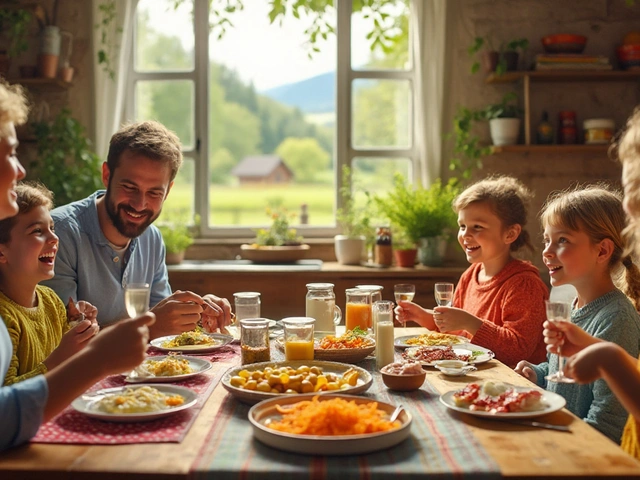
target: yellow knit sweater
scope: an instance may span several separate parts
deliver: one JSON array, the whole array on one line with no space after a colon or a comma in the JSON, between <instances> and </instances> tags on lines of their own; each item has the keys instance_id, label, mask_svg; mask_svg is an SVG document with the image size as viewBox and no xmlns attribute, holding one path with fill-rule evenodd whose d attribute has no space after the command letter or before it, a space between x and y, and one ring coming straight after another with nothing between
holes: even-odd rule
<instances>
[{"instance_id":1,"label":"yellow knit sweater","mask_svg":"<svg viewBox=\"0 0 640 480\"><path fill-rule=\"evenodd\" d=\"M4 381L4 386L16 383L46 372L46 366L42 363L60 343L63 334L68 330L66 307L52 289L42 286L36 286L37 307L27 308L19 305L0 292L0 315L5 323L13 345L12 359Z\"/></svg>"},{"instance_id":2,"label":"yellow knit sweater","mask_svg":"<svg viewBox=\"0 0 640 480\"><path fill-rule=\"evenodd\" d=\"M637 420L630 414L622 435L621 446L626 452L638 459L640 459L640 441L639 437L640 429L640 421ZM640 371L640 360L639 358L638 368Z\"/></svg>"}]
</instances>

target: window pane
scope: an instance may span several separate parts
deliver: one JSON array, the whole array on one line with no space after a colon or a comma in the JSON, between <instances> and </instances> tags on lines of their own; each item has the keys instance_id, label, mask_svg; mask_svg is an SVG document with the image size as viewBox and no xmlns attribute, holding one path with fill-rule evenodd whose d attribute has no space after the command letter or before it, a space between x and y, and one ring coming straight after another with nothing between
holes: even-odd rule
<instances>
[{"instance_id":1,"label":"window pane","mask_svg":"<svg viewBox=\"0 0 640 480\"><path fill-rule=\"evenodd\" d=\"M354 148L409 148L411 144L411 109L412 95L410 82L405 80L385 80L357 79L352 82L352 135Z\"/></svg>"},{"instance_id":2,"label":"window pane","mask_svg":"<svg viewBox=\"0 0 640 480\"><path fill-rule=\"evenodd\" d=\"M194 202L195 182L195 168L194 159L190 157L184 157L184 162L181 168L178 172L174 181L174 184L163 206L162 219L169 221L174 218L178 218L189 224L193 223L193 218L195 210Z\"/></svg>"},{"instance_id":3,"label":"window pane","mask_svg":"<svg viewBox=\"0 0 640 480\"><path fill-rule=\"evenodd\" d=\"M290 211L299 214L302 204L308 204L309 225L334 225L335 179L334 168L335 94L336 40L334 34L321 42L320 49L309 58L308 37L304 32L313 23L301 11L300 20L288 13L281 23L269 21L270 0L253 0L248 7L229 15L234 27L228 27L220 39L220 30L214 29L210 36L210 132L209 141L210 183L210 226L255 226L270 223L264 211L267 205L280 203ZM335 11L329 6L325 18L335 27ZM219 17L211 13L210 24L219 21ZM292 223L299 223L298 216Z\"/></svg>"},{"instance_id":4,"label":"window pane","mask_svg":"<svg viewBox=\"0 0 640 480\"><path fill-rule=\"evenodd\" d=\"M409 0L402 0L390 1L381 6L373 8L363 6L363 0L352 0L353 11L351 21L351 65L353 70L406 70L411 68L409 42Z\"/></svg>"},{"instance_id":5,"label":"window pane","mask_svg":"<svg viewBox=\"0 0 640 480\"><path fill-rule=\"evenodd\" d=\"M179 137L185 150L193 149L194 143L194 83L189 80L175 80L171 81L139 81L136 85L135 98L136 120L157 120L176 133Z\"/></svg>"},{"instance_id":6,"label":"window pane","mask_svg":"<svg viewBox=\"0 0 640 480\"><path fill-rule=\"evenodd\" d=\"M390 157L386 158L382 157L355 157L352 164L353 174L353 181L358 191L367 192L373 195L379 195L383 196L393 188L394 177L396 173L401 174L407 181L412 182L412 163L409 158L401 157Z\"/></svg>"},{"instance_id":7,"label":"window pane","mask_svg":"<svg viewBox=\"0 0 640 480\"><path fill-rule=\"evenodd\" d=\"M192 0L185 0L181 2L176 2L172 0L140 0L137 7L136 16L135 57L135 70L146 72L171 71L191 71L194 67L194 37L192 12L193 8Z\"/></svg>"}]
</instances>

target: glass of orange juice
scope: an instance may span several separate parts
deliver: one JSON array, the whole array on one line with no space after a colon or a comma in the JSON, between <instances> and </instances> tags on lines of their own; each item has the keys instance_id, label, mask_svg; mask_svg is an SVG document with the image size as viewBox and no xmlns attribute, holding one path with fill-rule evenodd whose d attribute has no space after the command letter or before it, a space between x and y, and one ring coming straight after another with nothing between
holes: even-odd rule
<instances>
[{"instance_id":1,"label":"glass of orange juice","mask_svg":"<svg viewBox=\"0 0 640 480\"><path fill-rule=\"evenodd\" d=\"M365 331L372 327L372 317L371 292L363 289L354 288L345 290L346 296L346 303L345 322L347 331L358 327Z\"/></svg>"},{"instance_id":2,"label":"glass of orange juice","mask_svg":"<svg viewBox=\"0 0 640 480\"><path fill-rule=\"evenodd\" d=\"M288 317L281 320L284 328L285 356L287 361L302 360L314 360L314 329L315 319L311 317Z\"/></svg>"}]
</instances>

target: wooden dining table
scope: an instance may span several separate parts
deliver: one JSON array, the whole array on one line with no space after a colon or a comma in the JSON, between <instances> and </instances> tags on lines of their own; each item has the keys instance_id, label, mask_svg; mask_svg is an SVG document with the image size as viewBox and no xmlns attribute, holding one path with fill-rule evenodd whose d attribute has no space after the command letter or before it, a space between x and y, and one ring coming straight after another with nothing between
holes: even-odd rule
<instances>
[{"instance_id":1,"label":"wooden dining table","mask_svg":"<svg viewBox=\"0 0 640 480\"><path fill-rule=\"evenodd\" d=\"M264 471L254 467L260 454L263 462L281 454L272 448L253 444L255 440L251 439L249 421L233 427L246 430L247 445L228 445L229 451L259 452L255 460L247 459L241 470L233 471L215 462L202 461L203 452L213 443L223 441L217 431L226 419L220 417L221 410L237 401L218 383L181 443L144 443L121 445L93 445L32 443L0 453L0 479L41 479L46 480L69 479L139 480L148 479L246 478L266 478ZM394 474L399 477L412 478L437 473L437 478L499 478L516 479L539 478L592 478L601 477L640 478L640 462L625 453L613 442L583 421L564 409L539 417L540 422L569 426L569 433L486 419L463 413L448 411L442 405L444 419L460 427L487 454L487 460L497 466L494 475L461 470L448 475L441 472L430 472L428 463L420 474L405 475L401 468ZM478 366L478 370L464 377L448 377L434 369L428 369L426 383L434 392L441 393L460 388L468 383L495 380L525 386L534 386L496 359ZM322 468L314 472L285 470L286 461L265 466L270 478L388 478L389 469L383 470L358 471L369 457L363 457L346 462L337 476ZM396 328L395 337L423 333L423 328ZM415 451L419 452L425 439L414 437ZM304 464L305 456L289 454L288 461L299 460ZM230 367L237 366L240 361L239 356L228 362ZM310 465L322 459L310 457ZM439 432L445 439L447 432Z\"/></svg>"}]
</instances>

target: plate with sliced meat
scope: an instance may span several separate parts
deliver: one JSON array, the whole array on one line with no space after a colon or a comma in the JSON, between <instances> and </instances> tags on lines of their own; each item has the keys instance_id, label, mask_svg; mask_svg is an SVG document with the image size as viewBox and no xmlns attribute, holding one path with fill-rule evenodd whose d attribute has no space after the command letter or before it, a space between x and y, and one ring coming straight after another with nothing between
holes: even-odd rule
<instances>
[{"instance_id":1,"label":"plate with sliced meat","mask_svg":"<svg viewBox=\"0 0 640 480\"><path fill-rule=\"evenodd\" d=\"M423 366L434 367L436 362L440 360L460 360L470 364L478 364L487 362L493 359L495 355L491 350L472 344L467 344L459 346L421 346L408 348L403 353L404 359L420 362Z\"/></svg>"}]
</instances>

